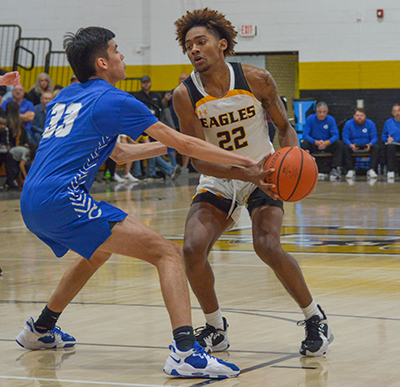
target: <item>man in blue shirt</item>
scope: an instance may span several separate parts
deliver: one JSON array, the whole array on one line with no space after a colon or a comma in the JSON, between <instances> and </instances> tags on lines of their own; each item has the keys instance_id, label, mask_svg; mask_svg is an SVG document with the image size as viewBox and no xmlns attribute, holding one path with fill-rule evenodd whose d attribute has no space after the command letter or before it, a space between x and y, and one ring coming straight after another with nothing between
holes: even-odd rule
<instances>
[{"instance_id":1,"label":"man in blue shirt","mask_svg":"<svg viewBox=\"0 0 400 387\"><path fill-rule=\"evenodd\" d=\"M370 168L367 173L367 177L373 179L378 177L377 171L379 152L377 129L373 121L367 118L366 111L361 108L356 108L353 118L347 121L344 127L342 137L345 145L344 150L345 160L347 172L346 177L348 179L353 179L355 176L355 159L354 155L361 151L364 152L370 152Z\"/></svg>"},{"instance_id":2,"label":"man in blue shirt","mask_svg":"<svg viewBox=\"0 0 400 387\"><path fill-rule=\"evenodd\" d=\"M303 138L301 142L301 147L311 153L318 152L328 152L333 154L332 169L330 173L331 179L337 179L341 177L336 167L342 167L343 150L343 146L335 120L329 113L328 106L325 102L320 101L316 106L316 112L308 117L303 132Z\"/></svg>"},{"instance_id":3,"label":"man in blue shirt","mask_svg":"<svg viewBox=\"0 0 400 387\"><path fill-rule=\"evenodd\" d=\"M21 118L24 123L29 139L33 146L32 137L33 134L31 129L33 120L35 115L34 110L34 105L29 101L24 98L25 93L24 86L19 84L14 86L12 93L12 97L3 102L2 107L5 110L8 103L12 101L17 102L20 107L20 114Z\"/></svg>"},{"instance_id":4,"label":"man in blue shirt","mask_svg":"<svg viewBox=\"0 0 400 387\"><path fill-rule=\"evenodd\" d=\"M395 177L395 172L398 168L396 153L400 151L400 104L395 104L392 109L392 113L393 117L389 119L385 122L382 134L382 140L385 145L385 150L387 170L388 171L387 176L388 181L394 181Z\"/></svg>"},{"instance_id":5,"label":"man in blue shirt","mask_svg":"<svg viewBox=\"0 0 400 387\"><path fill-rule=\"evenodd\" d=\"M265 183L265 176L273 171L262 172L264 161L256 162L247 157L223 150L202 140L182 134L158 121L145 105L129 94L115 88L115 84L125 78L124 56L119 52L113 39L115 35L109 30L98 27L87 27L65 37L64 44L69 62L80 82L62 89L55 99L47 105L47 117L45 127L34 162L25 182L21 198L21 212L25 223L30 230L51 248L57 257L61 257L69 250L73 250L81 256L66 272L38 319L29 318L23 330L16 338L17 343L27 349L70 347L76 343L75 338L63 332L55 325L61 313L97 270L114 253L142 259L156 266L160 279L161 287L173 330L174 341L170 347L172 351L166 363L176 362L174 370L176 376L225 378L237 376L240 370L234 365L207 355L195 340L191 320L190 301L182 250L177 244L167 240L134 217L104 201L97 202L89 193L97 172L108 157L121 164L143 158L155 157L166 153L168 146L192 157L229 165L233 169L250 168L259 187L268 193L271 185ZM125 134L136 140L144 132L163 143L157 142L132 146L117 142L118 135Z\"/></svg>"},{"instance_id":6,"label":"man in blue shirt","mask_svg":"<svg viewBox=\"0 0 400 387\"><path fill-rule=\"evenodd\" d=\"M32 123L32 139L36 147L39 144L44 128L46 120L46 115L47 111L46 106L53 98L52 93L47 91L41 95L40 100L41 103L34 107L35 111L35 117Z\"/></svg>"}]
</instances>

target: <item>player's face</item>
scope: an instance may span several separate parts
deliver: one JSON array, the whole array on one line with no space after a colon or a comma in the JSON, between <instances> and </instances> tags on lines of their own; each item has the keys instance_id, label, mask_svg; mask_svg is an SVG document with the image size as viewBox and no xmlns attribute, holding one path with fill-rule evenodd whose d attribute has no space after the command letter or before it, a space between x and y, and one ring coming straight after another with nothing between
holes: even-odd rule
<instances>
[{"instance_id":1,"label":"player's face","mask_svg":"<svg viewBox=\"0 0 400 387\"><path fill-rule=\"evenodd\" d=\"M109 46L107 50L108 55L107 64L108 68L107 68L112 84L114 84L121 80L125 79L126 75L125 70L126 66L123 60L124 56L118 51L118 48L114 40L109 41Z\"/></svg>"},{"instance_id":2,"label":"player's face","mask_svg":"<svg viewBox=\"0 0 400 387\"><path fill-rule=\"evenodd\" d=\"M215 36L204 27L194 27L187 32L185 42L185 47L187 51L187 54L192 64L198 72L203 72L207 70L212 66L220 61L225 61L224 55L223 53L226 48L227 44L225 39L217 40Z\"/></svg>"},{"instance_id":3,"label":"player's face","mask_svg":"<svg viewBox=\"0 0 400 387\"><path fill-rule=\"evenodd\" d=\"M394 116L395 120L396 121L400 121L400 106L394 106L392 110L392 115Z\"/></svg>"},{"instance_id":4,"label":"player's face","mask_svg":"<svg viewBox=\"0 0 400 387\"><path fill-rule=\"evenodd\" d=\"M366 120L366 116L363 112L357 111L353 116L354 120L357 125L362 125L364 124Z\"/></svg>"},{"instance_id":5,"label":"player's face","mask_svg":"<svg viewBox=\"0 0 400 387\"><path fill-rule=\"evenodd\" d=\"M320 107L322 108L318 108L316 112L318 120L324 121L323 120L327 117L328 111L328 109L324 107Z\"/></svg>"}]
</instances>

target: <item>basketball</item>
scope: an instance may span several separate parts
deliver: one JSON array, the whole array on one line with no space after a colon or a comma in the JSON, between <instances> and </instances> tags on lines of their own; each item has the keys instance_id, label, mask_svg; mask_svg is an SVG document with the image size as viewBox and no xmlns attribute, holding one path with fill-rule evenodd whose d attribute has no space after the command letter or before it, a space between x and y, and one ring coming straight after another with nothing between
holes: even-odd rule
<instances>
[{"instance_id":1,"label":"basketball","mask_svg":"<svg viewBox=\"0 0 400 387\"><path fill-rule=\"evenodd\" d=\"M278 195L280 200L288 202L294 202L302 200L312 193L317 183L318 177L318 169L314 158L307 152L297 147L284 147L269 156L264 166L265 170L273 168L276 171L266 177L266 182L274 184L276 187L270 190Z\"/></svg>"}]
</instances>

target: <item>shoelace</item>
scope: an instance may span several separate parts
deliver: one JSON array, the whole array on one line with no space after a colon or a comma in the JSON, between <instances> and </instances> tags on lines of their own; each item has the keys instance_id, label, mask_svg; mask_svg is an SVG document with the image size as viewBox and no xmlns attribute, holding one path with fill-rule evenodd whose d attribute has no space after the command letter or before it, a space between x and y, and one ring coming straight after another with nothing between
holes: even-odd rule
<instances>
[{"instance_id":1,"label":"shoelace","mask_svg":"<svg viewBox=\"0 0 400 387\"><path fill-rule=\"evenodd\" d=\"M206 323L206 326L203 326L195 329L195 334L196 338L203 339L213 334L217 334L219 333L217 329L214 327Z\"/></svg>"},{"instance_id":2,"label":"shoelace","mask_svg":"<svg viewBox=\"0 0 400 387\"><path fill-rule=\"evenodd\" d=\"M197 342L197 345L195 345L194 350L195 351L194 354L200 355L202 357L208 357L212 359L214 359L214 357L206 352L204 348L199 344Z\"/></svg>"},{"instance_id":3,"label":"shoelace","mask_svg":"<svg viewBox=\"0 0 400 387\"><path fill-rule=\"evenodd\" d=\"M319 326L320 320L319 316L314 316L307 320L298 321L297 324L299 326L305 326L306 336L306 340L314 341L316 340L320 340L319 331Z\"/></svg>"}]
</instances>

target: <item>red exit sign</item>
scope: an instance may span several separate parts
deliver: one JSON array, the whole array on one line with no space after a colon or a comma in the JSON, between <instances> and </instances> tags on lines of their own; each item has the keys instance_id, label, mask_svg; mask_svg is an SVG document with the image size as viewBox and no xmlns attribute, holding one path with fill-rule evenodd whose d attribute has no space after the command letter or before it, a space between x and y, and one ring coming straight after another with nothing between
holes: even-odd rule
<instances>
[{"instance_id":1,"label":"red exit sign","mask_svg":"<svg viewBox=\"0 0 400 387\"><path fill-rule=\"evenodd\" d=\"M243 37L252 37L256 35L256 25L240 25L239 31L239 35Z\"/></svg>"}]
</instances>

